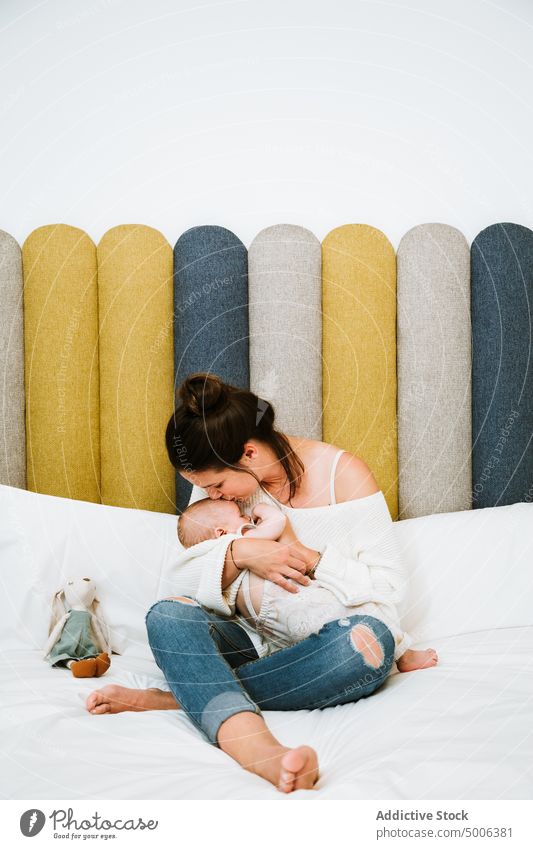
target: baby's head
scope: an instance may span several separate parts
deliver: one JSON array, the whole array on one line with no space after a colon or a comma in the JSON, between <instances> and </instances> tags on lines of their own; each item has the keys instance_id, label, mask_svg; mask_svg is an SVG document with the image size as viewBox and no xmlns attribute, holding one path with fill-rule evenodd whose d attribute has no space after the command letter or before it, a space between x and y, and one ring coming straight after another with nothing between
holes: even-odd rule
<instances>
[{"instance_id":1,"label":"baby's head","mask_svg":"<svg viewBox=\"0 0 533 849\"><path fill-rule=\"evenodd\" d=\"M213 539L228 533L235 533L245 523L250 521L250 517L242 514L237 503L229 500L205 498L195 502L184 510L178 521L178 538L181 544L186 548L208 539Z\"/></svg>"}]
</instances>

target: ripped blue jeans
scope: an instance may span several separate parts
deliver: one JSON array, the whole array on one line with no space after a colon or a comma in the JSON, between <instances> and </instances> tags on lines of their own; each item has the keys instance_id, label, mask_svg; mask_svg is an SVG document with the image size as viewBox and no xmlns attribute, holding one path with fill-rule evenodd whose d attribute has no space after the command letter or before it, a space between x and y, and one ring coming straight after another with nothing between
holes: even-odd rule
<instances>
[{"instance_id":1,"label":"ripped blue jeans","mask_svg":"<svg viewBox=\"0 0 533 849\"><path fill-rule=\"evenodd\" d=\"M217 736L220 725L232 715L245 711L260 714L262 710L291 710L323 708L355 701L372 693L383 684L392 667L395 647L392 634L383 622L369 615L355 615L326 623L320 631L293 645L260 658L244 629L236 621L226 619L203 608L192 598L158 600L148 611L145 619L150 646L157 664L162 671L176 700L196 726L212 744L218 745ZM353 631L358 624L366 627Z\"/></svg>"}]
</instances>

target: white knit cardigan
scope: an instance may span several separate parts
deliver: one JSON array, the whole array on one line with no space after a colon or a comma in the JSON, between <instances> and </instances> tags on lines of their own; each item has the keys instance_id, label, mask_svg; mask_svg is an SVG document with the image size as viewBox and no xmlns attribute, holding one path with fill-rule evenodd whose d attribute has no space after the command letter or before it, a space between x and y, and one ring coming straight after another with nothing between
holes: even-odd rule
<instances>
[{"instance_id":1,"label":"white knit cardigan","mask_svg":"<svg viewBox=\"0 0 533 849\"><path fill-rule=\"evenodd\" d=\"M292 508L275 503L287 514L298 537L304 544L323 553L314 577L325 587L331 590L340 601L350 606L357 605L356 613L376 616L390 626L399 624L396 606L405 596L407 576L400 554L393 523L383 493L379 491L372 495L352 501L316 508ZM236 597L244 575L244 570L226 589L222 590L222 578L227 547L237 534L228 534L216 539L207 540L181 552L176 562L176 592L194 598L203 606L225 617L235 616ZM278 646L263 638L237 615L238 620L248 633L259 655L263 656L277 650ZM260 501L273 502L259 486L255 493L239 505L248 513ZM412 642L406 634L403 642L396 646L395 659L399 657ZM206 496L206 492L195 486L191 495L190 504Z\"/></svg>"}]
</instances>

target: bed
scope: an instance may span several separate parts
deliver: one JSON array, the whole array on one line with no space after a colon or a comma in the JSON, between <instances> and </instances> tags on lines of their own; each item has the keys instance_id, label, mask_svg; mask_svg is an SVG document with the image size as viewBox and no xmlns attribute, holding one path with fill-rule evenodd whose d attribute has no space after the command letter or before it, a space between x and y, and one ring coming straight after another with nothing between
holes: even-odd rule
<instances>
[{"instance_id":1,"label":"bed","mask_svg":"<svg viewBox=\"0 0 533 849\"><path fill-rule=\"evenodd\" d=\"M165 683L147 644L143 616L152 602L172 592L177 550L175 516L59 498L2 486L0 495L1 535L2 582L1 635L1 794L3 798L138 799L276 799L280 795L264 781L244 771L221 751L206 744L182 712L164 711L94 716L83 707L89 691L108 682L141 688ZM299 791L293 796L332 799L527 799L533 794L531 715L533 692L533 623L531 609L531 563L533 556L533 504L521 504L431 515L394 523L410 571L410 591L403 610L404 623L415 638L415 647L435 646L441 662L435 668L391 676L377 693L356 703L318 711L266 712L267 723L286 745L309 743L319 751L322 775L315 791ZM111 628L114 651L111 668L102 679L74 679L66 669L52 669L41 657L47 631L50 598L75 565L75 574L90 574L97 582L102 611Z\"/></svg>"}]
</instances>

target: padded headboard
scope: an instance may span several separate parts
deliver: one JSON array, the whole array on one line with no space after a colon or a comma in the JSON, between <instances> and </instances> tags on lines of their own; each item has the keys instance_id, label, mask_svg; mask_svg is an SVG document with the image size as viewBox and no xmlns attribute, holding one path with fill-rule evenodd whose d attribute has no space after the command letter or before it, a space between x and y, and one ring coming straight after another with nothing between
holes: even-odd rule
<instances>
[{"instance_id":1,"label":"padded headboard","mask_svg":"<svg viewBox=\"0 0 533 849\"><path fill-rule=\"evenodd\" d=\"M533 500L533 359L532 355L533 232L518 224L502 223L484 228L470 248L461 232L445 224L422 224L405 233L396 252L383 232L367 224L347 224L332 230L321 243L311 232L297 225L275 225L260 232L247 249L237 235L219 226L199 226L182 233L173 248L160 232L142 225L120 225L108 231L96 245L84 231L61 223L39 227L20 246L8 233L0 232L0 326L1 424L0 483L82 500L168 512L184 509L190 490L167 462L163 433L173 407L174 387L191 371L211 371L272 401L280 430L333 443L362 457L372 469L395 519Z\"/></svg>"}]
</instances>

